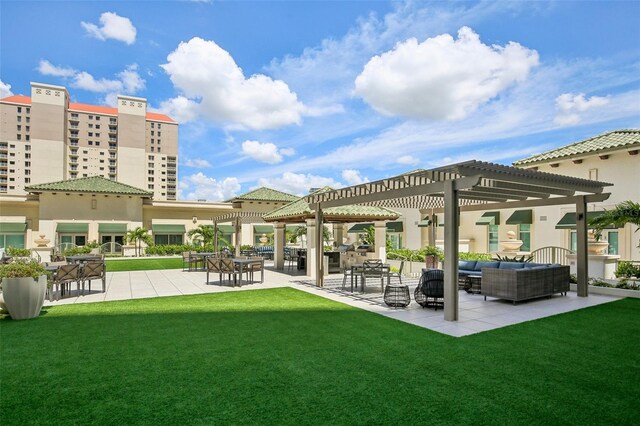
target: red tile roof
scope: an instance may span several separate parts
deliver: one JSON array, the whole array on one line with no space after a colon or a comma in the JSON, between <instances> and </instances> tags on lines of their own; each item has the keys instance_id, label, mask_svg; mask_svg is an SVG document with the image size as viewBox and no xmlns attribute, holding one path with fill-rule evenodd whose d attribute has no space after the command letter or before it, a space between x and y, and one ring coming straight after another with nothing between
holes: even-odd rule
<instances>
[{"instance_id":1,"label":"red tile roof","mask_svg":"<svg viewBox=\"0 0 640 426\"><path fill-rule=\"evenodd\" d=\"M69 110L109 115L117 116L118 112L117 108L79 103L69 103ZM0 102L28 105L32 104L30 96L16 95L11 96L0 99ZM177 123L173 119L166 115L158 113L148 112L146 114L146 119L156 121L161 121L171 123Z\"/></svg>"},{"instance_id":2,"label":"red tile roof","mask_svg":"<svg viewBox=\"0 0 640 426\"><path fill-rule=\"evenodd\" d=\"M15 95L0 99L0 101L10 103L14 103L30 105L31 103L31 98L28 96L18 95Z\"/></svg>"}]
</instances>

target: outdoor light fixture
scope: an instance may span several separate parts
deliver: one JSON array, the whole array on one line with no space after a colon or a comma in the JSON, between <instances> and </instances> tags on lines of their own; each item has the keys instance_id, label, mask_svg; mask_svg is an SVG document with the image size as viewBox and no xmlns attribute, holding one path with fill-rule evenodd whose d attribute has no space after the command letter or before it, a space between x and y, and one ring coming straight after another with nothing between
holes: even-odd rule
<instances>
[{"instance_id":1,"label":"outdoor light fixture","mask_svg":"<svg viewBox=\"0 0 640 426\"><path fill-rule=\"evenodd\" d=\"M192 221L194 224L197 223L198 219L197 216L193 216L192 219Z\"/></svg>"}]
</instances>

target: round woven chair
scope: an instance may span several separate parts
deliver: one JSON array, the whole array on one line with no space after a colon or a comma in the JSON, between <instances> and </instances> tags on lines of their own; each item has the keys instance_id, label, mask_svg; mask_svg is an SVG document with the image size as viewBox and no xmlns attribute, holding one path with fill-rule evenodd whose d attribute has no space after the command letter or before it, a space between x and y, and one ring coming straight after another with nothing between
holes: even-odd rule
<instances>
[{"instance_id":1,"label":"round woven chair","mask_svg":"<svg viewBox=\"0 0 640 426\"><path fill-rule=\"evenodd\" d=\"M423 307L433 307L437 310L438 307L444 307L444 270L433 269L431 270L424 270L420 279L419 283L414 292L414 300Z\"/></svg>"}]
</instances>

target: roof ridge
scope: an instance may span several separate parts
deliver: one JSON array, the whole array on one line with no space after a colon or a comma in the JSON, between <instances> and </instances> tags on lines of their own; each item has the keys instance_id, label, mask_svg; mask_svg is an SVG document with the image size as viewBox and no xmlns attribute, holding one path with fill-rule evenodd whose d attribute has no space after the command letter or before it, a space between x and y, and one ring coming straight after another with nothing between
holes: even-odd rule
<instances>
[{"instance_id":1,"label":"roof ridge","mask_svg":"<svg viewBox=\"0 0 640 426\"><path fill-rule=\"evenodd\" d=\"M124 183L108 179L101 176L89 176L78 178L61 180L59 181L35 184L25 187L25 190L43 190L58 191L81 192L101 192L120 193L107 190L102 190L98 189L90 190L67 188L58 189L50 187L57 185L82 182L91 181L96 181L108 184L112 186L117 186L125 188L138 195L142 195L143 194L151 196L152 192Z\"/></svg>"},{"instance_id":2,"label":"roof ridge","mask_svg":"<svg viewBox=\"0 0 640 426\"><path fill-rule=\"evenodd\" d=\"M540 161L557 159L569 156L572 154L582 154L596 152L603 149L606 149L620 145L616 145L598 148L588 149L581 152L569 152L554 156L553 154L576 147L589 144L591 142L616 134L625 134L640 133L640 129L619 129L610 131L579 141L574 142L524 158L513 162L512 165L521 165Z\"/></svg>"}]
</instances>

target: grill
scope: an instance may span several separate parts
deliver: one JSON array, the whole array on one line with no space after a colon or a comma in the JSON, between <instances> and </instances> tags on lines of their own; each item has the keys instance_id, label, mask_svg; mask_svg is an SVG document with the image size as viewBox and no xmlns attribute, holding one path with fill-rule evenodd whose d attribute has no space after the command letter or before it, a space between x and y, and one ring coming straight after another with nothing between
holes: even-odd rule
<instances>
[{"instance_id":1,"label":"grill","mask_svg":"<svg viewBox=\"0 0 640 426\"><path fill-rule=\"evenodd\" d=\"M336 249L337 251L341 253L345 253L348 251L354 251L354 248L352 244L340 244Z\"/></svg>"},{"instance_id":2,"label":"grill","mask_svg":"<svg viewBox=\"0 0 640 426\"><path fill-rule=\"evenodd\" d=\"M373 252L373 247L370 245L361 245L357 247L356 252L359 254L363 255L367 253L368 252Z\"/></svg>"}]
</instances>

